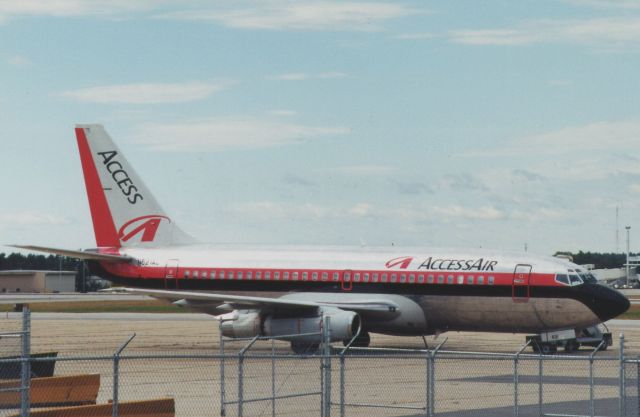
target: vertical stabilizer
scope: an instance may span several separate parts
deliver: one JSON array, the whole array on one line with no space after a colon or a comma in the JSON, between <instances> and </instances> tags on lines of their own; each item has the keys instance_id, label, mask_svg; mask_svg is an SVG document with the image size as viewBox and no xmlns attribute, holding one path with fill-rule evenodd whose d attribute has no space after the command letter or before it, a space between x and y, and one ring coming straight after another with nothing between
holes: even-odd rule
<instances>
[{"instance_id":1,"label":"vertical stabilizer","mask_svg":"<svg viewBox=\"0 0 640 417\"><path fill-rule=\"evenodd\" d=\"M156 247L194 243L194 239L180 229L159 205L149 190L101 125L92 124L90 125L77 125L75 129L81 160L96 240L98 247Z\"/></svg>"}]
</instances>

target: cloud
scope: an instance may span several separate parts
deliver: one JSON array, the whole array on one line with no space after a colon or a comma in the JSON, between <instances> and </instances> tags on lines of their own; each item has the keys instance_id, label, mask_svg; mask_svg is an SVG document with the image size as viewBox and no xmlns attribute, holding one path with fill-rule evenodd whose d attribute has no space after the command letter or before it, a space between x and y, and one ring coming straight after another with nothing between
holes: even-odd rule
<instances>
[{"instance_id":1,"label":"cloud","mask_svg":"<svg viewBox=\"0 0 640 417\"><path fill-rule=\"evenodd\" d=\"M430 194L433 193L433 189L427 184L423 182L415 181L406 181L392 180L393 187L398 193L408 195L416 195L426 193Z\"/></svg>"},{"instance_id":2,"label":"cloud","mask_svg":"<svg viewBox=\"0 0 640 417\"><path fill-rule=\"evenodd\" d=\"M438 35L432 33L426 32L417 32L413 33L407 33L399 34L393 37L394 39L401 40L418 40L433 39L437 37Z\"/></svg>"},{"instance_id":3,"label":"cloud","mask_svg":"<svg viewBox=\"0 0 640 417\"><path fill-rule=\"evenodd\" d=\"M444 175L440 182L440 186L445 189L471 191L486 191L487 188L480 179L467 173L463 173L461 174L450 174Z\"/></svg>"},{"instance_id":4,"label":"cloud","mask_svg":"<svg viewBox=\"0 0 640 417\"><path fill-rule=\"evenodd\" d=\"M331 136L348 134L351 130L341 127L328 127L306 126L259 119L224 119L220 118L180 123L154 123L140 126L134 136L134 141L151 149L161 151L182 151L187 152L214 151L236 149L254 149L297 144L313 139Z\"/></svg>"},{"instance_id":5,"label":"cloud","mask_svg":"<svg viewBox=\"0 0 640 417\"><path fill-rule=\"evenodd\" d=\"M325 169L328 171L348 175L361 175L365 176L376 175L386 175L394 171L393 167L386 165L351 165L349 166L344 166L329 168Z\"/></svg>"},{"instance_id":6,"label":"cloud","mask_svg":"<svg viewBox=\"0 0 640 417\"><path fill-rule=\"evenodd\" d=\"M107 104L112 103L141 104L151 104L180 103L206 99L215 93L227 87L231 82L225 81L215 82L153 83L123 84L91 87L63 92L62 96L76 101Z\"/></svg>"},{"instance_id":7,"label":"cloud","mask_svg":"<svg viewBox=\"0 0 640 417\"><path fill-rule=\"evenodd\" d=\"M281 109L276 109L269 111L269 114L276 116L285 117L289 117L297 115L297 112L293 110Z\"/></svg>"},{"instance_id":8,"label":"cloud","mask_svg":"<svg viewBox=\"0 0 640 417\"><path fill-rule=\"evenodd\" d=\"M132 1L124 0L25 0L16 1L8 0L4 0L0 2L0 20L14 17L37 16L50 16L57 17L80 16L94 15L101 16L110 16L148 11L170 3L169 1L141 0Z\"/></svg>"},{"instance_id":9,"label":"cloud","mask_svg":"<svg viewBox=\"0 0 640 417\"><path fill-rule=\"evenodd\" d=\"M315 187L317 184L314 182L297 175L289 173L285 173L282 179L285 184L290 185L308 187Z\"/></svg>"},{"instance_id":10,"label":"cloud","mask_svg":"<svg viewBox=\"0 0 640 417\"><path fill-rule=\"evenodd\" d=\"M225 9L184 11L167 13L159 17L184 20L209 21L219 23L225 26L238 29L261 30L327 31L365 31L380 30L382 23L388 20L409 16L419 12L399 3L383 2L308 1L302 2L287 0L270 1L252 1L241 3L243 6Z\"/></svg>"},{"instance_id":11,"label":"cloud","mask_svg":"<svg viewBox=\"0 0 640 417\"><path fill-rule=\"evenodd\" d=\"M513 140L498 148L490 149L472 150L459 155L469 157L540 155L576 154L610 152L628 152L636 150L640 133L640 121L632 120L624 121L601 121L579 126L570 126L543 133L530 135ZM575 166L575 157L570 165Z\"/></svg>"},{"instance_id":12,"label":"cloud","mask_svg":"<svg viewBox=\"0 0 640 417\"><path fill-rule=\"evenodd\" d=\"M470 30L456 30L449 32L449 38L452 42L469 45L492 45L496 46L517 45L529 45L541 43L562 43L584 45L601 50L614 51L629 47L637 47L640 40L640 18L632 17L606 17L577 20L556 20L546 19L525 21L513 27L509 28Z\"/></svg>"},{"instance_id":13,"label":"cloud","mask_svg":"<svg viewBox=\"0 0 640 417\"><path fill-rule=\"evenodd\" d=\"M7 59L7 63L12 66L22 68L31 66L32 64L31 60L23 56L19 55L15 55Z\"/></svg>"},{"instance_id":14,"label":"cloud","mask_svg":"<svg viewBox=\"0 0 640 417\"><path fill-rule=\"evenodd\" d=\"M452 218L474 219L485 220L498 220L506 218L506 214L503 212L491 206L475 207L470 208L457 205L451 205L444 207L434 207L430 210L433 214L445 217Z\"/></svg>"},{"instance_id":15,"label":"cloud","mask_svg":"<svg viewBox=\"0 0 640 417\"><path fill-rule=\"evenodd\" d=\"M514 169L511 173L513 178L515 182L542 182L547 179L543 176L525 169Z\"/></svg>"},{"instance_id":16,"label":"cloud","mask_svg":"<svg viewBox=\"0 0 640 417\"><path fill-rule=\"evenodd\" d=\"M640 9L640 1L636 0L565 0L565 2L578 6L585 6L598 8L605 9Z\"/></svg>"},{"instance_id":17,"label":"cloud","mask_svg":"<svg viewBox=\"0 0 640 417\"><path fill-rule=\"evenodd\" d=\"M48 225L55 225L68 224L70 220L46 213L34 212L20 212L18 213L0 213L0 226L25 226Z\"/></svg>"},{"instance_id":18,"label":"cloud","mask_svg":"<svg viewBox=\"0 0 640 417\"><path fill-rule=\"evenodd\" d=\"M342 72L332 71L334 72L312 73L287 73L269 76L266 78L270 80L289 81L302 81L312 79L332 79L343 78L348 75Z\"/></svg>"}]
</instances>

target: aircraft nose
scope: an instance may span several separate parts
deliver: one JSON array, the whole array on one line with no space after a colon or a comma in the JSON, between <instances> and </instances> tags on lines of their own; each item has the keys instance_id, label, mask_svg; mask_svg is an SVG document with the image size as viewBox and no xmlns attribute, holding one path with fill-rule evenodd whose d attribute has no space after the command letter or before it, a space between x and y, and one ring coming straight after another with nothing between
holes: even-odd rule
<instances>
[{"instance_id":1,"label":"aircraft nose","mask_svg":"<svg viewBox=\"0 0 640 417\"><path fill-rule=\"evenodd\" d=\"M605 321L616 317L627 311L630 306L630 302L623 294L618 291L599 284L593 285L594 295L594 311L602 321Z\"/></svg>"}]
</instances>

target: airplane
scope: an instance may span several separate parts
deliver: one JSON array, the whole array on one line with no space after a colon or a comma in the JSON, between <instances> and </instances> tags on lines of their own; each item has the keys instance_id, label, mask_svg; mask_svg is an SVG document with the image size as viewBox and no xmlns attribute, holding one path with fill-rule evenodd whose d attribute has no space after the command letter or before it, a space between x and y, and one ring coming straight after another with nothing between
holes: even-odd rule
<instances>
[{"instance_id":1,"label":"airplane","mask_svg":"<svg viewBox=\"0 0 640 417\"><path fill-rule=\"evenodd\" d=\"M294 352L315 352L321 341L319 334L296 339L285 337L294 333L317 334L323 325L323 317L329 316L331 342L353 340L353 346L367 347L370 343L370 333L412 336L436 335L448 331L539 333L567 329L584 329L620 315L629 308L629 300L617 291L599 284L591 273L564 259L522 253L473 249L339 247L206 245L199 242L181 229L160 206L140 177L100 124L82 124L75 128L97 248L78 251L38 246L16 246L85 260L93 273L124 287L121 291L146 294L219 317L223 335L232 338L264 336L289 340Z\"/></svg>"}]
</instances>

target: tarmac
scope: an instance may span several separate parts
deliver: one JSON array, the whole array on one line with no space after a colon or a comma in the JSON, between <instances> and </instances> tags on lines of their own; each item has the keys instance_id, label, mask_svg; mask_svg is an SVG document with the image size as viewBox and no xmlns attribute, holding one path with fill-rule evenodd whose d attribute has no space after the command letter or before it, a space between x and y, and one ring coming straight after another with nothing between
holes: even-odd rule
<instances>
[{"instance_id":1,"label":"tarmac","mask_svg":"<svg viewBox=\"0 0 640 417\"><path fill-rule=\"evenodd\" d=\"M126 356L148 357L143 360L126 359L121 363L122 377L121 399L147 399L169 395L176 398L177 416L220 416L220 360L192 358L188 356L213 355L220 353L219 323L210 316L202 314L92 313L32 313L32 352L57 351L61 357L110 356L135 333L134 338L122 353ZM494 359L479 360L446 358L436 364L436 412L442 416L513 416L513 361ZM383 404L404 407L424 407L426 361L418 356L404 358L389 356L347 358L346 376L346 402L354 404ZM280 359L273 372L271 359L249 358L245 364L245 400L270 395L271 373L275 373L279 395L318 391L320 382L318 357ZM544 364L544 413L589 415L588 361L574 361L567 359ZM626 354L634 357L640 355L640 321L613 320L605 324L614 335L614 345L608 351L597 353L598 357L611 359L597 364L594 377L597 415L617 415L619 335L624 333ZM515 353L525 344L524 335L452 332L425 338L430 348L446 340L442 349L448 351ZM521 416L538 415L539 380L537 361L524 359L520 363L519 398ZM112 360L92 361L57 362L55 374L101 373L103 382L98 402L107 402L112 396L110 383L113 366ZM276 415L319 415L319 396L278 401ZM372 347L424 349L423 338L372 335ZM424 415L421 411L348 406L348 416L401 415ZM238 377L238 360L230 360L225 367L227 398L232 400L237 395ZM288 355L289 349L287 342L259 342L249 351L249 355L270 353L272 349ZM19 330L21 313L3 313L0 317L0 333ZM271 415L271 402L248 403L243 415ZM0 353L7 355L19 353L19 339L0 338ZM338 360L332 363L333 398L338 399L339 374ZM238 352L247 342L225 343L225 353ZM148 359L154 355L179 355L183 357L169 360ZM593 350L581 349L576 355L588 356ZM236 405L229 405L228 415L236 414Z\"/></svg>"}]
</instances>

